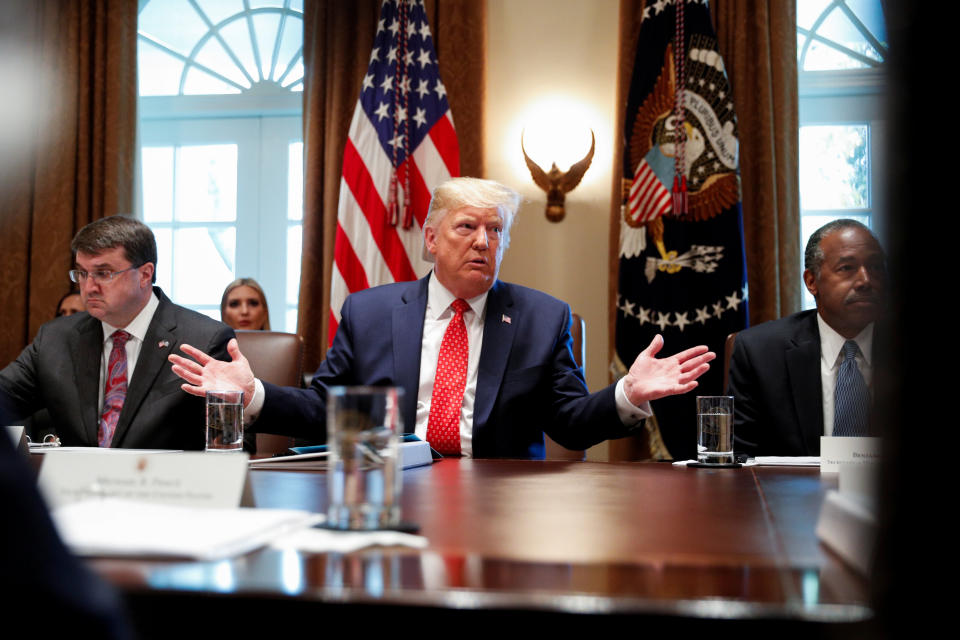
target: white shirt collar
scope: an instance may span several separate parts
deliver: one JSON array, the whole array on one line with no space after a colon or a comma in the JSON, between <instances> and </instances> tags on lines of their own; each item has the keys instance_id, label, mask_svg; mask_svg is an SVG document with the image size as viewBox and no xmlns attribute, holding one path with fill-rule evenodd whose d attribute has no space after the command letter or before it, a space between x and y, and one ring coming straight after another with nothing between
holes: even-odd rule
<instances>
[{"instance_id":1,"label":"white shirt collar","mask_svg":"<svg viewBox=\"0 0 960 640\"><path fill-rule=\"evenodd\" d=\"M428 297L426 315L427 319L438 319L450 306L457 298L444 286L440 283L435 273L431 272L428 284ZM477 318L482 318L485 310L489 289L483 293L466 301Z\"/></svg>"},{"instance_id":2,"label":"white shirt collar","mask_svg":"<svg viewBox=\"0 0 960 640\"><path fill-rule=\"evenodd\" d=\"M141 341L143 341L156 310L159 305L159 300L155 292L152 292L150 297L145 305L133 320L123 329L133 337ZM101 320L104 333L104 342L120 327L115 327Z\"/></svg>"},{"instance_id":3,"label":"white shirt collar","mask_svg":"<svg viewBox=\"0 0 960 640\"><path fill-rule=\"evenodd\" d=\"M819 329L821 346L821 356L827 366L831 368L837 366L846 339L825 322L821 315L817 312L817 320ZM873 334L874 330L874 323L869 323L854 339L860 349L862 356L868 367L871 363Z\"/></svg>"}]
</instances>

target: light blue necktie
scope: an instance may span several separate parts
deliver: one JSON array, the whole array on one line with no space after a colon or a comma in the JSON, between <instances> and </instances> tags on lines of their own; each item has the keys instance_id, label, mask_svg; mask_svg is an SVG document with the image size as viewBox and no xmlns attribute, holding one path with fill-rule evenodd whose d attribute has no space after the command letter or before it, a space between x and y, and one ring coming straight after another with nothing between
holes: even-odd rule
<instances>
[{"instance_id":1,"label":"light blue necktie","mask_svg":"<svg viewBox=\"0 0 960 640\"><path fill-rule=\"evenodd\" d=\"M835 412L833 436L867 436L870 399L869 391L855 359L860 347L852 340L846 340L843 346L843 358L838 371L835 390Z\"/></svg>"}]
</instances>

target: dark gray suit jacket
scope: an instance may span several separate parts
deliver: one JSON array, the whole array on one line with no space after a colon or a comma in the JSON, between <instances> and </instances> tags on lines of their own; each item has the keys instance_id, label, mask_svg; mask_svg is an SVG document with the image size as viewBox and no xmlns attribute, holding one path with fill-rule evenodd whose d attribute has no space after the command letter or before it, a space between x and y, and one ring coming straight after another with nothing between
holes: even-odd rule
<instances>
[{"instance_id":1,"label":"dark gray suit jacket","mask_svg":"<svg viewBox=\"0 0 960 640\"><path fill-rule=\"evenodd\" d=\"M174 304L155 286L160 303L150 324L142 346L113 439L113 447L145 448L203 449L205 444L205 414L203 398L191 396L181 390L182 380L173 374L167 356L186 342L219 359L227 360L226 344L235 335L231 328L206 316ZM99 386L99 369L102 356L103 334L101 322L86 313L80 313L44 324L32 343L26 347L17 359L0 372L0 419L7 424L22 419L43 408L48 409L63 446L97 446Z\"/></svg>"}]
</instances>

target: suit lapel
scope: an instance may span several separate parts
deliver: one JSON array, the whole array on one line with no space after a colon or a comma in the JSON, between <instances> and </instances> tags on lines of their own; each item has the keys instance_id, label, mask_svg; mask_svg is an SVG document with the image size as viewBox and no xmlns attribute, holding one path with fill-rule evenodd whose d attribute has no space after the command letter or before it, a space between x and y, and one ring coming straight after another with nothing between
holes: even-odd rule
<instances>
[{"instance_id":1,"label":"suit lapel","mask_svg":"<svg viewBox=\"0 0 960 640\"><path fill-rule=\"evenodd\" d=\"M170 366L166 358L177 343L174 333L176 322L169 300L156 289L160 301L146 334L137 359L137 363L128 387L127 394L116 429L112 446L116 447L120 445L146 397L154 386L154 382L165 366Z\"/></svg>"},{"instance_id":2,"label":"suit lapel","mask_svg":"<svg viewBox=\"0 0 960 640\"><path fill-rule=\"evenodd\" d=\"M474 406L474 452L482 449L482 442L478 447L477 440L483 437L477 430L478 425L482 426L487 423L503 379L515 334L515 326L520 319L512 298L506 287L501 281L497 280L488 297L483 332L483 341L478 370L478 378Z\"/></svg>"},{"instance_id":3,"label":"suit lapel","mask_svg":"<svg viewBox=\"0 0 960 640\"><path fill-rule=\"evenodd\" d=\"M801 441L809 455L819 450L819 439L823 432L823 407L820 368L820 340L817 326L816 313L812 313L794 337L792 347L788 348L785 355L795 404Z\"/></svg>"},{"instance_id":4,"label":"suit lapel","mask_svg":"<svg viewBox=\"0 0 960 640\"><path fill-rule=\"evenodd\" d=\"M103 329L100 321L91 317L76 328L81 337L70 345L74 369L74 382L78 394L81 428L81 436L87 445L96 446L98 442L99 418L98 414L100 386L100 368L103 344Z\"/></svg>"},{"instance_id":5,"label":"suit lapel","mask_svg":"<svg viewBox=\"0 0 960 640\"><path fill-rule=\"evenodd\" d=\"M393 309L392 322L394 377L396 384L406 390L402 404L402 413L405 433L414 433L416 422L417 392L419 385L420 360L424 320L428 293L428 276L419 281L402 296L402 303Z\"/></svg>"}]
</instances>

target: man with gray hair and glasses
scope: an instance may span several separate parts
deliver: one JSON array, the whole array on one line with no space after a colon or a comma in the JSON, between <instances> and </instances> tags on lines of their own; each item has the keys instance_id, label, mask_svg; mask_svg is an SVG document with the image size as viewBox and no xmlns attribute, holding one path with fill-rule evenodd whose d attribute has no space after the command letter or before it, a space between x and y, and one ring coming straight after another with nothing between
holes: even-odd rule
<instances>
[{"instance_id":1,"label":"man with gray hair and glasses","mask_svg":"<svg viewBox=\"0 0 960 640\"><path fill-rule=\"evenodd\" d=\"M663 343L660 335L639 355L625 379L593 394L588 392L582 370L573 360L569 305L543 293L497 280L498 272L521 196L494 181L458 177L436 187L423 228L425 250L434 261L433 271L419 281L395 283L356 292L346 299L333 345L308 389L278 387L256 379L234 343L230 344L231 364L217 361L185 344L183 350L195 360L172 355L173 370L185 380L184 390L197 395L214 388L240 388L250 400L245 410L262 431L295 430L325 441L327 387L342 385L391 385L405 389L401 407L404 425L446 456L543 458L545 432L566 448L582 449L604 440L624 436L649 413L648 400L692 390L714 356L702 345L667 358L655 358Z\"/></svg>"},{"instance_id":2,"label":"man with gray hair and glasses","mask_svg":"<svg viewBox=\"0 0 960 640\"><path fill-rule=\"evenodd\" d=\"M153 233L145 224L132 218L118 215L97 220L81 229L71 243L75 267L69 274L78 285L86 311L57 319L42 326L33 342L25 348L18 358L0 372L0 420L8 425L46 407L63 446L187 449L205 448L205 415L203 399L185 395L179 389L179 380L165 363L168 355L184 343L198 344L215 357L226 357L226 345L235 335L231 328L206 316L173 304L154 283L156 279L157 248Z\"/></svg>"}]
</instances>

